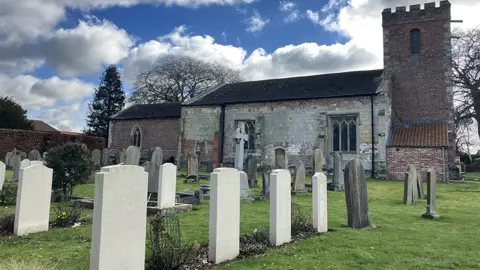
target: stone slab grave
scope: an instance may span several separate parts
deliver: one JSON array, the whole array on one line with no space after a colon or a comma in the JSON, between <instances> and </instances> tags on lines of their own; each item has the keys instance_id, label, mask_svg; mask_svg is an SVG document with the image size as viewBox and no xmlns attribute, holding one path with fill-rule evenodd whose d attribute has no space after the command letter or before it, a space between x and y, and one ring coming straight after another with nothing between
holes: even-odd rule
<instances>
[{"instance_id":1,"label":"stone slab grave","mask_svg":"<svg viewBox=\"0 0 480 270\"><path fill-rule=\"evenodd\" d=\"M263 172L262 175L262 195L260 199L264 200L268 200L270 195L270 172Z\"/></svg>"},{"instance_id":2,"label":"stone slab grave","mask_svg":"<svg viewBox=\"0 0 480 270\"><path fill-rule=\"evenodd\" d=\"M160 179L159 180L160 174L160 166L162 165L163 157L163 153L162 148L158 147L155 147L152 152L151 155L150 162L150 166L148 172L149 173L148 192L158 192ZM176 178L176 165L175 167L175 180Z\"/></svg>"},{"instance_id":3,"label":"stone slab grave","mask_svg":"<svg viewBox=\"0 0 480 270\"><path fill-rule=\"evenodd\" d=\"M323 172L324 158L323 151L320 149L316 149L314 152L314 157L315 173L319 172Z\"/></svg>"},{"instance_id":4,"label":"stone slab grave","mask_svg":"<svg viewBox=\"0 0 480 270\"><path fill-rule=\"evenodd\" d=\"M305 184L306 173L305 168L303 161L299 161L295 169L295 177L293 187L293 194L303 196L307 195L307 192Z\"/></svg>"},{"instance_id":5,"label":"stone slab grave","mask_svg":"<svg viewBox=\"0 0 480 270\"><path fill-rule=\"evenodd\" d=\"M99 170L101 167L101 154L100 150L96 149L92 151L92 157L95 167L96 170Z\"/></svg>"},{"instance_id":6,"label":"stone slab grave","mask_svg":"<svg viewBox=\"0 0 480 270\"><path fill-rule=\"evenodd\" d=\"M47 231L49 227L50 210L53 170L41 164L36 164L20 169L17 193L14 229L14 234L18 236L39 232Z\"/></svg>"},{"instance_id":7,"label":"stone slab grave","mask_svg":"<svg viewBox=\"0 0 480 270\"><path fill-rule=\"evenodd\" d=\"M13 180L19 180L19 176L21 169L25 168L32 165L42 164L43 166L43 162L41 161L31 161L27 159L23 159L19 164L15 166L13 177L12 181Z\"/></svg>"},{"instance_id":8,"label":"stone slab grave","mask_svg":"<svg viewBox=\"0 0 480 270\"><path fill-rule=\"evenodd\" d=\"M257 157L253 154L248 154L246 160L246 174L247 172L249 186L253 187L257 187L258 185L257 174L258 168L257 170L258 162Z\"/></svg>"},{"instance_id":9,"label":"stone slab grave","mask_svg":"<svg viewBox=\"0 0 480 270\"><path fill-rule=\"evenodd\" d=\"M184 183L188 184L199 181L198 180L198 169L199 167L198 158L196 154L188 153L187 156L187 175L185 180Z\"/></svg>"},{"instance_id":10,"label":"stone slab grave","mask_svg":"<svg viewBox=\"0 0 480 270\"><path fill-rule=\"evenodd\" d=\"M353 159L347 164L344 172L345 186L345 194L347 211L348 221L348 227L353 228L366 228L371 226L369 214L367 186L365 174L362 163L359 159Z\"/></svg>"},{"instance_id":11,"label":"stone slab grave","mask_svg":"<svg viewBox=\"0 0 480 270\"><path fill-rule=\"evenodd\" d=\"M141 166L129 165L115 165L113 166L103 167L100 172L96 174L92 232L92 239L90 255L90 269L94 270L109 269L144 269L145 265L145 255L147 203L148 175Z\"/></svg>"},{"instance_id":12,"label":"stone slab grave","mask_svg":"<svg viewBox=\"0 0 480 270\"><path fill-rule=\"evenodd\" d=\"M434 169L430 168L427 172L427 194L426 213L422 214L422 218L427 219L437 219L441 217L436 213L436 173Z\"/></svg>"},{"instance_id":13,"label":"stone slab grave","mask_svg":"<svg viewBox=\"0 0 480 270\"><path fill-rule=\"evenodd\" d=\"M278 246L291 241L291 176L289 170L280 169L272 171L270 178L270 226L269 235L270 243L276 246Z\"/></svg>"},{"instance_id":14,"label":"stone slab grave","mask_svg":"<svg viewBox=\"0 0 480 270\"><path fill-rule=\"evenodd\" d=\"M216 168L211 175L210 181L211 185L209 233L209 260L216 264L233 259L239 255L239 251L240 243L239 239L240 235L240 200L231 199L240 197L240 175L238 170L233 168Z\"/></svg>"},{"instance_id":15,"label":"stone slab grave","mask_svg":"<svg viewBox=\"0 0 480 270\"><path fill-rule=\"evenodd\" d=\"M42 157L39 151L34 149L35 150L30 151L28 155L28 159L33 161L33 160L37 161L41 161L42 159Z\"/></svg>"},{"instance_id":16,"label":"stone slab grave","mask_svg":"<svg viewBox=\"0 0 480 270\"><path fill-rule=\"evenodd\" d=\"M2 190L5 179L5 177L6 165L4 163L0 161L0 191Z\"/></svg>"},{"instance_id":17,"label":"stone slab grave","mask_svg":"<svg viewBox=\"0 0 480 270\"><path fill-rule=\"evenodd\" d=\"M189 204L190 205L198 205L202 203L203 203L204 196L203 198L203 193L204 192L187 189L186 189L182 192L176 192L176 201L177 205Z\"/></svg>"},{"instance_id":18,"label":"stone slab grave","mask_svg":"<svg viewBox=\"0 0 480 270\"><path fill-rule=\"evenodd\" d=\"M125 153L126 157L124 161L124 165L133 165L138 166L140 161L141 152L139 147L135 146L130 146L126 149Z\"/></svg>"},{"instance_id":19,"label":"stone slab grave","mask_svg":"<svg viewBox=\"0 0 480 270\"><path fill-rule=\"evenodd\" d=\"M249 188L248 177L246 172L240 171L240 202L245 203L249 203L255 199L251 197L251 192Z\"/></svg>"},{"instance_id":20,"label":"stone slab grave","mask_svg":"<svg viewBox=\"0 0 480 270\"><path fill-rule=\"evenodd\" d=\"M7 152L5 156L4 164L8 167L10 167L9 165L9 161L10 159L13 155L13 153L11 152Z\"/></svg>"},{"instance_id":21,"label":"stone slab grave","mask_svg":"<svg viewBox=\"0 0 480 270\"><path fill-rule=\"evenodd\" d=\"M334 166L333 179L332 183L329 188L329 190L336 191L345 191L344 182L343 162L343 158L341 154L337 152L333 152L334 160Z\"/></svg>"},{"instance_id":22,"label":"stone slab grave","mask_svg":"<svg viewBox=\"0 0 480 270\"><path fill-rule=\"evenodd\" d=\"M408 165L407 168L405 175L404 185L404 189L403 204L408 205L417 201L418 197L418 182L417 184L418 179L417 170L415 166L413 165Z\"/></svg>"},{"instance_id":23,"label":"stone slab grave","mask_svg":"<svg viewBox=\"0 0 480 270\"><path fill-rule=\"evenodd\" d=\"M327 196L327 179L326 175L322 172L316 172L312 178L312 209L313 227L320 233L325 233L328 231Z\"/></svg>"}]
</instances>

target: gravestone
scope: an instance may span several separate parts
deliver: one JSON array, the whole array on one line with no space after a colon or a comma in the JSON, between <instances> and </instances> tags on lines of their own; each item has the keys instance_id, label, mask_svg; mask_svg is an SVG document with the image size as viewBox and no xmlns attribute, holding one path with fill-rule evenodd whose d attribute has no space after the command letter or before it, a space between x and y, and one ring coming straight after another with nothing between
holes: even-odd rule
<instances>
[{"instance_id":1,"label":"gravestone","mask_svg":"<svg viewBox=\"0 0 480 270\"><path fill-rule=\"evenodd\" d=\"M418 174L417 172L417 184L418 198L423 199L424 199L425 195L424 196L423 181L422 176L420 171Z\"/></svg>"},{"instance_id":2,"label":"gravestone","mask_svg":"<svg viewBox=\"0 0 480 270\"><path fill-rule=\"evenodd\" d=\"M305 167L303 161L299 161L297 164L295 171L294 189L293 192L296 195L307 195L307 191L305 187L305 180L306 176Z\"/></svg>"},{"instance_id":3,"label":"gravestone","mask_svg":"<svg viewBox=\"0 0 480 270\"><path fill-rule=\"evenodd\" d=\"M427 198L426 213L422 214L422 218L427 219L437 219L441 217L436 213L436 174L434 170L435 169L430 168L427 172Z\"/></svg>"},{"instance_id":4,"label":"gravestone","mask_svg":"<svg viewBox=\"0 0 480 270\"><path fill-rule=\"evenodd\" d=\"M245 142L248 142L248 134L245 133L245 123L241 121L240 120L237 124L237 128L235 132L235 140L236 144L235 157L235 164L234 166L237 170L242 171L244 170L243 166L244 158L244 146Z\"/></svg>"},{"instance_id":5,"label":"gravestone","mask_svg":"<svg viewBox=\"0 0 480 270\"><path fill-rule=\"evenodd\" d=\"M347 210L348 220L348 227L355 228L365 228L371 226L370 221L368 203L368 198L366 180L365 173L362 164L359 159L352 159L347 165L344 172L345 186L345 193Z\"/></svg>"},{"instance_id":6,"label":"gravestone","mask_svg":"<svg viewBox=\"0 0 480 270\"><path fill-rule=\"evenodd\" d=\"M43 151L42 158L44 161L45 161L47 157L48 153L46 150L44 153Z\"/></svg>"},{"instance_id":7,"label":"gravestone","mask_svg":"<svg viewBox=\"0 0 480 270\"><path fill-rule=\"evenodd\" d=\"M417 201L418 196L417 185L418 178L417 173L416 167L413 165L408 165L407 170L405 174L404 187L404 193L403 204L408 205Z\"/></svg>"},{"instance_id":8,"label":"gravestone","mask_svg":"<svg viewBox=\"0 0 480 270\"><path fill-rule=\"evenodd\" d=\"M330 190L337 191L344 191L345 187L344 188L344 183L343 162L343 158L341 154L337 152L334 152L334 166L333 179L332 184Z\"/></svg>"},{"instance_id":9,"label":"gravestone","mask_svg":"<svg viewBox=\"0 0 480 270\"><path fill-rule=\"evenodd\" d=\"M109 149L106 148L102 150L102 152L101 157L102 155L101 163L102 167L104 167L110 165L110 156Z\"/></svg>"},{"instance_id":10,"label":"gravestone","mask_svg":"<svg viewBox=\"0 0 480 270\"><path fill-rule=\"evenodd\" d=\"M213 172L213 161L210 160L205 162L207 172L209 173Z\"/></svg>"},{"instance_id":11,"label":"gravestone","mask_svg":"<svg viewBox=\"0 0 480 270\"><path fill-rule=\"evenodd\" d=\"M31 165L31 164L30 160L26 159L23 160L15 166L13 177L12 179L15 180L19 180L20 174L20 170L27 167Z\"/></svg>"},{"instance_id":12,"label":"gravestone","mask_svg":"<svg viewBox=\"0 0 480 270\"><path fill-rule=\"evenodd\" d=\"M7 152L5 158L5 164L8 168L9 166L9 162L10 158L14 155L13 154L12 152Z\"/></svg>"},{"instance_id":13,"label":"gravestone","mask_svg":"<svg viewBox=\"0 0 480 270\"><path fill-rule=\"evenodd\" d=\"M2 190L5 178L6 165L2 162L0 160L0 191Z\"/></svg>"},{"instance_id":14,"label":"gravestone","mask_svg":"<svg viewBox=\"0 0 480 270\"><path fill-rule=\"evenodd\" d=\"M257 173L257 158L255 155L251 154L248 154L246 160L246 171L248 178L249 185L253 187L257 187L258 186Z\"/></svg>"},{"instance_id":15,"label":"gravestone","mask_svg":"<svg viewBox=\"0 0 480 270\"><path fill-rule=\"evenodd\" d=\"M177 168L174 164L170 163L166 163L159 166L159 177L157 185L158 188L157 193L157 207L162 208L175 207L176 180Z\"/></svg>"},{"instance_id":16,"label":"gravestone","mask_svg":"<svg viewBox=\"0 0 480 270\"><path fill-rule=\"evenodd\" d=\"M130 165L115 165L113 166L103 167L100 172L96 174L92 231L92 238L90 256L90 269L100 270L103 269L144 269L145 265L145 255L147 203L148 176L142 167Z\"/></svg>"},{"instance_id":17,"label":"gravestone","mask_svg":"<svg viewBox=\"0 0 480 270\"><path fill-rule=\"evenodd\" d=\"M315 173L318 172L323 172L324 157L323 152L321 149L316 149L314 153L314 159L315 169Z\"/></svg>"},{"instance_id":18,"label":"gravestone","mask_svg":"<svg viewBox=\"0 0 480 270\"><path fill-rule=\"evenodd\" d=\"M118 154L119 160L118 159L119 164L123 164L125 161L125 151L124 149L120 149Z\"/></svg>"},{"instance_id":19,"label":"gravestone","mask_svg":"<svg viewBox=\"0 0 480 270\"><path fill-rule=\"evenodd\" d=\"M274 169L286 169L288 164L286 153L285 149L280 147L275 149L275 162Z\"/></svg>"},{"instance_id":20,"label":"gravestone","mask_svg":"<svg viewBox=\"0 0 480 270\"><path fill-rule=\"evenodd\" d=\"M20 156L22 160L27 159L28 156L27 155L25 152L20 152Z\"/></svg>"},{"instance_id":21,"label":"gravestone","mask_svg":"<svg viewBox=\"0 0 480 270\"><path fill-rule=\"evenodd\" d=\"M42 160L42 156L40 155L39 151L34 149L35 150L30 151L28 155L28 159L31 160L41 161Z\"/></svg>"},{"instance_id":22,"label":"gravestone","mask_svg":"<svg viewBox=\"0 0 480 270\"><path fill-rule=\"evenodd\" d=\"M198 179L198 167L199 167L197 155L196 154L188 153L187 156L187 177L185 181L185 183L192 183L197 181Z\"/></svg>"},{"instance_id":23,"label":"gravestone","mask_svg":"<svg viewBox=\"0 0 480 270\"><path fill-rule=\"evenodd\" d=\"M269 235L270 243L276 246L278 246L291 241L291 191L290 193L291 185L291 176L288 170L280 169L272 171L270 178L270 226Z\"/></svg>"},{"instance_id":24,"label":"gravestone","mask_svg":"<svg viewBox=\"0 0 480 270\"><path fill-rule=\"evenodd\" d=\"M266 172L262 173L262 195L263 199L267 199L268 201L270 194L270 172Z\"/></svg>"},{"instance_id":25,"label":"gravestone","mask_svg":"<svg viewBox=\"0 0 480 270\"><path fill-rule=\"evenodd\" d=\"M101 154L100 150L96 149L92 151L92 157L95 167L96 170L99 170L101 167Z\"/></svg>"},{"instance_id":26,"label":"gravestone","mask_svg":"<svg viewBox=\"0 0 480 270\"><path fill-rule=\"evenodd\" d=\"M209 245L209 259L216 264L233 259L239 255L240 221L240 200L232 198L240 198L240 175L238 170L233 168L218 168L211 174L210 185L210 202Z\"/></svg>"},{"instance_id":27,"label":"gravestone","mask_svg":"<svg viewBox=\"0 0 480 270\"><path fill-rule=\"evenodd\" d=\"M150 166L148 173L149 173L149 177L148 192L158 192L159 186L158 187L159 182L159 178L160 166L162 165L163 157L163 152L161 148L159 147L155 147L151 153Z\"/></svg>"},{"instance_id":28,"label":"gravestone","mask_svg":"<svg viewBox=\"0 0 480 270\"><path fill-rule=\"evenodd\" d=\"M14 152L10 158L9 159L7 166L13 169L14 169L19 165L22 160L19 154Z\"/></svg>"},{"instance_id":29,"label":"gravestone","mask_svg":"<svg viewBox=\"0 0 480 270\"><path fill-rule=\"evenodd\" d=\"M126 151L125 156L126 154L126 157L124 161L124 165L133 165L138 166L140 161L141 151L140 153L140 148L136 146L129 146Z\"/></svg>"},{"instance_id":30,"label":"gravestone","mask_svg":"<svg viewBox=\"0 0 480 270\"><path fill-rule=\"evenodd\" d=\"M243 203L249 203L254 200L251 196L251 192L249 188L248 177L246 173L242 171L240 171L240 201Z\"/></svg>"},{"instance_id":31,"label":"gravestone","mask_svg":"<svg viewBox=\"0 0 480 270\"><path fill-rule=\"evenodd\" d=\"M50 207L53 174L53 170L44 166L41 164L35 164L21 169L19 173L19 179L17 192L14 228L14 234L18 236L44 231L47 231L49 227Z\"/></svg>"},{"instance_id":32,"label":"gravestone","mask_svg":"<svg viewBox=\"0 0 480 270\"><path fill-rule=\"evenodd\" d=\"M316 172L312 178L312 200L313 208L312 206L313 214L312 212L313 222L313 227L320 233L326 233L328 230L327 197L327 186L326 175L322 172Z\"/></svg>"}]
</instances>

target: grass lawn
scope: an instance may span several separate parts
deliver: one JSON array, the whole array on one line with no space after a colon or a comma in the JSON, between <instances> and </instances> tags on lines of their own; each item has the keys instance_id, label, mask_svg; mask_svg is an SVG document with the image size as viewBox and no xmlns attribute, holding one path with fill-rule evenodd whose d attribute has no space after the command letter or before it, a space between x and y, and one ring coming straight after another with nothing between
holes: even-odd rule
<instances>
[{"instance_id":1,"label":"grass lawn","mask_svg":"<svg viewBox=\"0 0 480 270\"><path fill-rule=\"evenodd\" d=\"M368 190L370 214L372 221L378 228L366 230L355 230L346 227L347 220L344 193L328 191L329 229L333 230L328 234L269 251L264 255L216 267L220 269L454 269L480 269L480 252L477 247L480 236L478 212L480 205L480 184L446 184L437 186L437 207L441 220L423 220L419 217L425 212L425 200L420 200L416 205L402 206L403 182L396 181L368 180ZM10 259L39 262L49 264L51 269L88 269L91 238L91 225L66 229L56 229L23 237L0 237L0 261L6 261ZM183 240L197 240L201 243L208 243L209 202L208 200L194 211L180 215ZM269 206L267 201L256 201L250 204L241 204L241 233L248 233L259 227L269 228ZM75 188L75 194L81 196L93 196L93 185L84 185ZM304 197L295 196L291 199L311 211L311 193ZM178 178L177 190L181 191L186 188L199 189L199 184L186 185ZM200 184L208 184L207 180Z\"/></svg>"},{"instance_id":2,"label":"grass lawn","mask_svg":"<svg viewBox=\"0 0 480 270\"><path fill-rule=\"evenodd\" d=\"M5 180L8 180L12 178L13 176L13 172L14 174L13 170L6 170L5 173Z\"/></svg>"}]
</instances>

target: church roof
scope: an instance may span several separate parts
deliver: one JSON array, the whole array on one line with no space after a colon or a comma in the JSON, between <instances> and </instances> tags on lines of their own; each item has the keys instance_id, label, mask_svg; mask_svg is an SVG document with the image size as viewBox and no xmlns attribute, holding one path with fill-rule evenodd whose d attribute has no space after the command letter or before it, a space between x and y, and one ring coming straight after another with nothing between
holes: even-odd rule
<instances>
[{"instance_id":1,"label":"church roof","mask_svg":"<svg viewBox=\"0 0 480 270\"><path fill-rule=\"evenodd\" d=\"M413 148L428 147L448 147L448 142L447 123L417 123L415 124L411 124L406 127L398 127L393 129L393 132L389 146L392 147L409 147Z\"/></svg>"},{"instance_id":2,"label":"church roof","mask_svg":"<svg viewBox=\"0 0 480 270\"><path fill-rule=\"evenodd\" d=\"M159 104L137 104L130 106L111 117L111 120L126 120L143 119L166 118L180 118L181 114L181 104L177 103L163 103Z\"/></svg>"},{"instance_id":3,"label":"church roof","mask_svg":"<svg viewBox=\"0 0 480 270\"><path fill-rule=\"evenodd\" d=\"M383 70L370 70L368 71L360 71L297 77L256 81L243 82L228 84L222 86L189 103L188 105L215 105L226 104L277 101L311 99L339 97L360 96L374 95L380 82L377 78L381 76Z\"/></svg>"}]
</instances>

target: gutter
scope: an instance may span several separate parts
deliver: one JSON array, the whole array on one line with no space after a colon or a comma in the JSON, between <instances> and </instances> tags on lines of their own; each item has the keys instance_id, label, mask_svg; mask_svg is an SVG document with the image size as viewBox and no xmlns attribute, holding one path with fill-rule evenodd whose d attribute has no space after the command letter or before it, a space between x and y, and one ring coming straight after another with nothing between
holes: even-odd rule
<instances>
[{"instance_id":1,"label":"gutter","mask_svg":"<svg viewBox=\"0 0 480 270\"><path fill-rule=\"evenodd\" d=\"M371 178L374 178L375 172L375 131L374 112L374 95L371 95L371 134L372 152L371 157L372 161L371 168Z\"/></svg>"}]
</instances>

